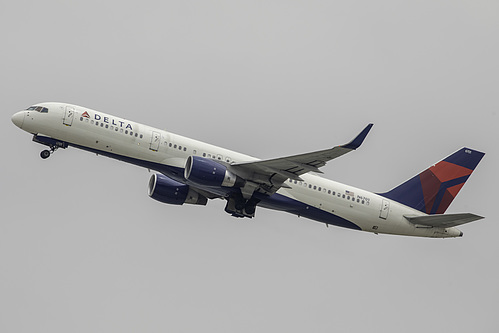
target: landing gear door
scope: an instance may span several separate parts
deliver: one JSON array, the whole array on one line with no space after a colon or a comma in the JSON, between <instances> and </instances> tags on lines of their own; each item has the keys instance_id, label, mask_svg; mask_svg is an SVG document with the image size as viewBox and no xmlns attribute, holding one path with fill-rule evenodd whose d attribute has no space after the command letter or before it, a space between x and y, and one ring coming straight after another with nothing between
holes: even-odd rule
<instances>
[{"instance_id":1,"label":"landing gear door","mask_svg":"<svg viewBox=\"0 0 499 333\"><path fill-rule=\"evenodd\" d=\"M158 151L161 139L161 134L158 132L153 131L152 134L150 146L150 150L157 151Z\"/></svg>"},{"instance_id":2,"label":"landing gear door","mask_svg":"<svg viewBox=\"0 0 499 333\"><path fill-rule=\"evenodd\" d=\"M382 202L380 213L380 215L379 217L386 220L388 216L390 207L390 202L387 200L383 199Z\"/></svg>"},{"instance_id":3,"label":"landing gear door","mask_svg":"<svg viewBox=\"0 0 499 333\"><path fill-rule=\"evenodd\" d=\"M63 124L67 126L71 126L73 122L75 110L75 108L70 106L66 106L65 111L64 119L63 120Z\"/></svg>"}]
</instances>

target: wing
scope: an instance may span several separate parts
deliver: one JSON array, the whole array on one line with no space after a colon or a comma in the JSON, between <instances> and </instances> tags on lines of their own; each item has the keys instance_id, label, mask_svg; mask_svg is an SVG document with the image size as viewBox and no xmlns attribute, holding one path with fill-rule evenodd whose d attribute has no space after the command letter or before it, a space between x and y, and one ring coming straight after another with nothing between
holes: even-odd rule
<instances>
[{"instance_id":1,"label":"wing","mask_svg":"<svg viewBox=\"0 0 499 333\"><path fill-rule=\"evenodd\" d=\"M483 219L483 217L470 213L459 213L457 214L442 214L421 216L405 215L404 216L408 221L414 224L419 225L431 227L438 227L443 228L454 227L460 225L478 220Z\"/></svg>"},{"instance_id":2,"label":"wing","mask_svg":"<svg viewBox=\"0 0 499 333\"><path fill-rule=\"evenodd\" d=\"M269 193L273 193L281 187L289 187L284 182L288 179L298 180L301 181L300 175L310 172L314 172L323 173L318 169L323 166L329 161L359 148L374 124L369 124L364 128L360 134L347 144L324 150L297 155L273 159L239 163L231 165L231 169L236 173L252 183L251 187L258 187Z\"/></svg>"}]
</instances>

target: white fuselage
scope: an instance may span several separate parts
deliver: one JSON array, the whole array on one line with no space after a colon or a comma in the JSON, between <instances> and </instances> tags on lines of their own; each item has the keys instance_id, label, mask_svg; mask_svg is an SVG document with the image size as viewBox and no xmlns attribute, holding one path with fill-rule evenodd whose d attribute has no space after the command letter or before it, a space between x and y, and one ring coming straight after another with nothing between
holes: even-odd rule
<instances>
[{"instance_id":1,"label":"white fuselage","mask_svg":"<svg viewBox=\"0 0 499 333\"><path fill-rule=\"evenodd\" d=\"M131 121L79 106L59 103L43 103L38 105L46 107L49 111L45 113L34 111L22 111L13 116L14 123L25 131L36 135L48 137L65 142L72 146L84 149L163 172L163 166L168 170L172 170L173 174L167 174L181 179L188 156L198 156L229 163L258 161L256 158ZM362 230L377 233L430 237L456 237L462 234L457 228L437 228L419 227L409 222L403 215L427 215L419 211L371 192L356 188L323 178L315 174L308 173L301 176L303 181L289 180L285 183L291 188L280 188L266 203L265 199L259 206L286 211L326 223L328 217L349 221ZM296 202L307 209L314 209L314 214L308 216L282 202ZM285 200L272 200L275 195Z\"/></svg>"}]
</instances>

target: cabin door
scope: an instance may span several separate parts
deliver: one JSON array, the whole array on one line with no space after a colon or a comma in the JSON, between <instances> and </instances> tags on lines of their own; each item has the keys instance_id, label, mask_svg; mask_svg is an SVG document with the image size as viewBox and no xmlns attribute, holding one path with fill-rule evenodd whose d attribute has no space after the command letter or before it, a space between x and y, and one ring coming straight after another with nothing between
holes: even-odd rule
<instances>
[{"instance_id":1,"label":"cabin door","mask_svg":"<svg viewBox=\"0 0 499 333\"><path fill-rule=\"evenodd\" d=\"M63 122L64 125L71 126L73 122L75 110L75 108L70 106L66 106L65 111Z\"/></svg>"},{"instance_id":2,"label":"cabin door","mask_svg":"<svg viewBox=\"0 0 499 333\"><path fill-rule=\"evenodd\" d=\"M383 198L380 212L380 216L379 217L383 219L387 219L389 213L390 203L388 200L384 199Z\"/></svg>"},{"instance_id":3,"label":"cabin door","mask_svg":"<svg viewBox=\"0 0 499 333\"><path fill-rule=\"evenodd\" d=\"M158 132L153 131L152 134L150 146L150 150L157 151L158 151L161 139L161 134Z\"/></svg>"}]
</instances>

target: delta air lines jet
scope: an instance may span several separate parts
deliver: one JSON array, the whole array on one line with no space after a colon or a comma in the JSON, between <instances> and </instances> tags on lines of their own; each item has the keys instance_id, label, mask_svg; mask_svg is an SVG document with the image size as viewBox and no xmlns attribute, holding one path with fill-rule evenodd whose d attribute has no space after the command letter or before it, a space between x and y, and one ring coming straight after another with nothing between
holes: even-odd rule
<instances>
[{"instance_id":1,"label":"delta air lines jet","mask_svg":"<svg viewBox=\"0 0 499 333\"><path fill-rule=\"evenodd\" d=\"M59 148L75 147L156 171L151 177L148 186L150 197L163 203L178 205L186 204L205 205L209 199L221 198L227 201L225 211L235 217L254 218L257 207L283 211L330 225L376 233L440 238L459 237L464 234L455 226L481 219L478 215L468 213L446 214L444 213L485 154L469 148L463 148L388 192L377 194L323 178L320 170L327 162L359 148L373 126L369 124L349 143L328 149L286 157L262 160L131 121L80 106L60 103L40 103L14 114L11 119L16 126L33 135L33 140L50 148L41 152L41 158L46 159Z\"/></svg>"}]
</instances>

